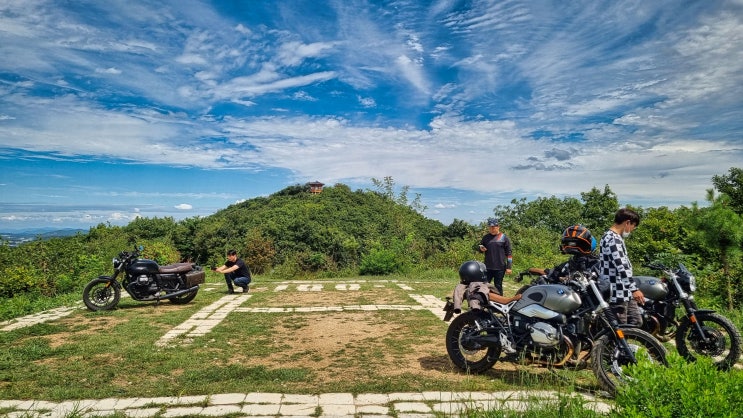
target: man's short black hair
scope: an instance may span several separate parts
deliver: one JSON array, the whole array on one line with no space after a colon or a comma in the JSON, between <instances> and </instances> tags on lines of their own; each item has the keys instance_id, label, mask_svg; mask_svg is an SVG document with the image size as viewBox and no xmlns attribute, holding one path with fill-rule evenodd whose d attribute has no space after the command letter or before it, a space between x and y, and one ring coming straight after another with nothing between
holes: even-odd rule
<instances>
[{"instance_id":1,"label":"man's short black hair","mask_svg":"<svg viewBox=\"0 0 743 418\"><path fill-rule=\"evenodd\" d=\"M232 249L228 251L227 254L229 256L237 255L237 251L233 249Z\"/></svg>"},{"instance_id":2,"label":"man's short black hair","mask_svg":"<svg viewBox=\"0 0 743 418\"><path fill-rule=\"evenodd\" d=\"M617 211L614 218L614 223L619 224L623 223L629 220L633 225L638 226L640 222L640 218L638 214L634 211L630 209L626 208L622 208Z\"/></svg>"}]
</instances>

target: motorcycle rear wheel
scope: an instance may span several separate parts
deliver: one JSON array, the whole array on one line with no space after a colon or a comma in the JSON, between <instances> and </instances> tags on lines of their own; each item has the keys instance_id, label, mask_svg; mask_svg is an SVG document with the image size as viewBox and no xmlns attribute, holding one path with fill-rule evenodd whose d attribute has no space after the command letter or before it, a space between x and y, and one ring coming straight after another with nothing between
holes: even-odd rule
<instances>
[{"instance_id":1,"label":"motorcycle rear wheel","mask_svg":"<svg viewBox=\"0 0 743 418\"><path fill-rule=\"evenodd\" d=\"M468 311L456 317L449 326L446 335L446 346L448 354L455 366L461 370L470 373L481 373L491 368L497 361L501 353L501 349L500 345L494 346L484 346L471 342L467 342L467 337L473 335L478 335L478 327L476 323L478 319L483 319L484 314L478 313L474 311Z\"/></svg>"},{"instance_id":2,"label":"motorcycle rear wheel","mask_svg":"<svg viewBox=\"0 0 743 418\"><path fill-rule=\"evenodd\" d=\"M705 343L698 334L696 329L686 316L681 322L676 333L676 346L680 355L689 361L695 361L697 356L704 356L710 358L719 370L728 370L737 362L741 353L741 336L735 325L726 318L716 313L708 312L696 313L697 321L700 325L706 337L709 341Z\"/></svg>"},{"instance_id":3,"label":"motorcycle rear wheel","mask_svg":"<svg viewBox=\"0 0 743 418\"><path fill-rule=\"evenodd\" d=\"M605 335L597 340L591 353L591 360L593 373L597 378L602 389L611 396L615 396L617 389L621 384L630 383L635 381L628 372L628 366L632 364L631 360L618 345L616 339L611 335ZM667 365L666 350L660 342L649 333L635 328L626 328L622 330L626 341L638 361L648 361L658 364Z\"/></svg>"},{"instance_id":4,"label":"motorcycle rear wheel","mask_svg":"<svg viewBox=\"0 0 743 418\"><path fill-rule=\"evenodd\" d=\"M198 290L198 289L194 290L194 291L181 296L175 297L169 299L171 303L180 305L182 304L186 304L190 302L196 297Z\"/></svg>"},{"instance_id":5,"label":"motorcycle rear wheel","mask_svg":"<svg viewBox=\"0 0 743 418\"><path fill-rule=\"evenodd\" d=\"M110 280L98 278L93 280L86 285L83 292L83 301L87 308L92 311L111 310L117 306L121 297L120 288Z\"/></svg>"}]
</instances>

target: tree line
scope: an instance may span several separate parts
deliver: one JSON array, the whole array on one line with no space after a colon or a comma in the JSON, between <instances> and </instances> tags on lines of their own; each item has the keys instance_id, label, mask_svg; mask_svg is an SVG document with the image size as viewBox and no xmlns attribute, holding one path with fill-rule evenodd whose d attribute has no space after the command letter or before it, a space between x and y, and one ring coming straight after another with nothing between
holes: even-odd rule
<instances>
[{"instance_id":1,"label":"tree line","mask_svg":"<svg viewBox=\"0 0 743 418\"><path fill-rule=\"evenodd\" d=\"M39 239L12 248L7 242L0 244L0 298L39 298L80 291L86 282L99 275L110 274L112 257L137 245L145 246L144 256L163 264L179 261L193 261L206 267L223 264L226 250L236 249L256 274L288 279L307 276L336 277L354 275L379 275L441 269L450 271L455 281L457 267L464 261L482 258L474 247L486 230L484 223L473 225L458 219L447 225L425 217L419 194L410 202L407 187L398 188L390 176L381 180L373 179L374 189L353 191L343 183L327 187L319 194L312 194L307 185L293 185L266 197L259 197L229 206L207 217L195 217L177 221L172 218L138 218L125 226L99 225L72 237ZM732 307L743 300L742 266L743 218L743 169L731 168L727 174L713 176L704 207L695 203L674 209L631 207L641 215L641 225L626 242L631 256L642 273L641 261L647 257L663 257L684 262L695 272L706 295L721 306ZM560 233L568 226L579 223L588 227L598 239L613 221L613 215L620 206L618 197L607 184L602 190L595 187L577 197L546 197L533 200L517 199L493 209L493 215L501 219L502 228L513 240L515 269L553 266L565 260L558 248Z\"/></svg>"}]
</instances>

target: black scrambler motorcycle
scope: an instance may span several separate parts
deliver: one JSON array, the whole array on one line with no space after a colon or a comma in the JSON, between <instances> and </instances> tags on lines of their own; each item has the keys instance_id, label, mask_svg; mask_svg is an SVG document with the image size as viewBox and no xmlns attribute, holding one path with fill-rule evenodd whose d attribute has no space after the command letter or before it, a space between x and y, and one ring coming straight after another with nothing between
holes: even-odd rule
<instances>
[{"instance_id":1,"label":"black scrambler motorcycle","mask_svg":"<svg viewBox=\"0 0 743 418\"><path fill-rule=\"evenodd\" d=\"M498 361L529 362L555 368L581 369L590 366L602 389L612 397L620 384L633 381L626 368L641 359L666 365L666 350L658 340L645 331L620 324L596 285L594 274L574 270L563 284L536 284L524 289L522 293L510 298L490 293L488 303L481 303L482 309L471 309L457 316L451 321L446 334L446 346L449 357L460 370L472 373L486 372ZM471 261L460 266L460 279L468 282L481 279L466 277L468 269L464 266ZM450 318L453 305L449 300L444 309Z\"/></svg>"},{"instance_id":2,"label":"black scrambler motorcycle","mask_svg":"<svg viewBox=\"0 0 743 418\"><path fill-rule=\"evenodd\" d=\"M112 310L117 306L120 300L122 287L135 301L158 301L167 299L176 304L186 304L195 298L199 289L199 284L204 283L205 273L201 267L193 263L178 263L161 266L152 260L138 258L144 247L138 246L131 252L121 252L118 257L112 260L114 271L113 276L100 276L90 281L83 290L83 301L87 308L93 311Z\"/></svg>"},{"instance_id":3,"label":"black scrambler motorcycle","mask_svg":"<svg viewBox=\"0 0 743 418\"><path fill-rule=\"evenodd\" d=\"M677 268L671 268L660 262L649 262L644 266L662 273L662 277L644 276L635 276L634 280L647 299L643 307L643 329L654 335L662 341L668 341L675 338L676 348L680 355L690 361L694 361L698 355L711 358L717 368L721 370L727 370L735 364L741 353L741 333L730 320L712 310L697 308L693 295L696 289L696 280L693 274L680 262ZM677 307L683 307L684 315L678 319L676 313Z\"/></svg>"}]
</instances>

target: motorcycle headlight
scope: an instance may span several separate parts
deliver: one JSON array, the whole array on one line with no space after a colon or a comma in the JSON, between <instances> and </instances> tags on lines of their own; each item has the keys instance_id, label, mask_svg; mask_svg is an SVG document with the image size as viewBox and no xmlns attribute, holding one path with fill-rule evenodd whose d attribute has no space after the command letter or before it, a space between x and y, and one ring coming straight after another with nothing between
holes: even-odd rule
<instances>
[{"instance_id":1,"label":"motorcycle headlight","mask_svg":"<svg viewBox=\"0 0 743 418\"><path fill-rule=\"evenodd\" d=\"M686 274L681 274L676 277L678 281L684 291L691 294L695 292L696 288L696 282L695 278L692 274L688 273Z\"/></svg>"},{"instance_id":2,"label":"motorcycle headlight","mask_svg":"<svg viewBox=\"0 0 743 418\"><path fill-rule=\"evenodd\" d=\"M118 268L121 263L121 261L117 258L113 258L112 260L113 268L116 269Z\"/></svg>"},{"instance_id":3,"label":"motorcycle headlight","mask_svg":"<svg viewBox=\"0 0 743 418\"><path fill-rule=\"evenodd\" d=\"M696 281L695 276L691 275L689 277L689 289L690 293L694 293L696 290Z\"/></svg>"}]
</instances>

